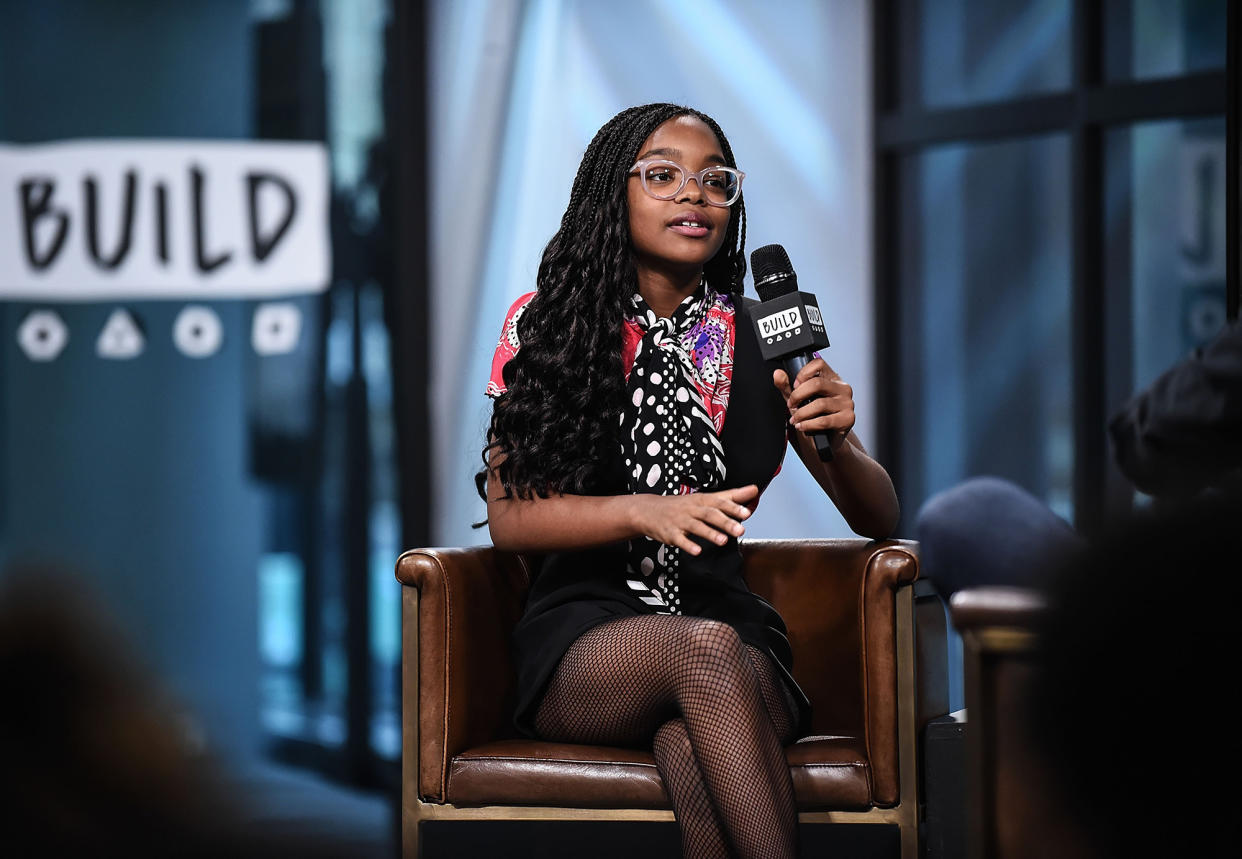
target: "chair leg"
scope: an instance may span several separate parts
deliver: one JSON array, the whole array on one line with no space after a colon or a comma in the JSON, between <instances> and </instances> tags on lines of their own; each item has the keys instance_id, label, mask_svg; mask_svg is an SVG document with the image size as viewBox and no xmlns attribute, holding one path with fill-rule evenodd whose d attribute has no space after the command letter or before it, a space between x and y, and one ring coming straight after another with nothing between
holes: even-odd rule
<instances>
[{"instance_id":1,"label":"chair leg","mask_svg":"<svg viewBox=\"0 0 1242 859\"><path fill-rule=\"evenodd\" d=\"M901 855L902 859L919 859L919 838L917 812L908 819L903 821L900 827Z\"/></svg>"},{"instance_id":2,"label":"chair leg","mask_svg":"<svg viewBox=\"0 0 1242 859\"><path fill-rule=\"evenodd\" d=\"M420 845L419 841L421 817L416 807L403 815L402 828L402 859L419 859L420 851Z\"/></svg>"}]
</instances>

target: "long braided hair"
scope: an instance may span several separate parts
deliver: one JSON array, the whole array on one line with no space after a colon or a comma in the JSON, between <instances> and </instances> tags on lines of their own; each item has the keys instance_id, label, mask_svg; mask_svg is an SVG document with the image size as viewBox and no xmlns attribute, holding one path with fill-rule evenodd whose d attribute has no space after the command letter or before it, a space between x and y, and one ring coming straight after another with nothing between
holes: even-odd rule
<instances>
[{"instance_id":1,"label":"long braided hair","mask_svg":"<svg viewBox=\"0 0 1242 859\"><path fill-rule=\"evenodd\" d=\"M489 458L498 454L497 476L507 498L625 491L622 486L607 485L620 447L619 423L623 405L625 381L622 353L624 311L638 284L631 242L626 186L628 171L645 139L667 120L684 115L695 116L709 126L721 144L727 167L736 167L733 151L715 120L689 107L659 103L628 108L615 116L598 131L584 153L560 227L545 248L538 271L536 293L516 326L521 349L502 369L507 392L495 400L488 440L482 451L484 470L475 475L479 493L484 497ZM740 197L731 208L724 244L704 266L704 276L715 291L741 297L746 266L744 200Z\"/></svg>"}]
</instances>

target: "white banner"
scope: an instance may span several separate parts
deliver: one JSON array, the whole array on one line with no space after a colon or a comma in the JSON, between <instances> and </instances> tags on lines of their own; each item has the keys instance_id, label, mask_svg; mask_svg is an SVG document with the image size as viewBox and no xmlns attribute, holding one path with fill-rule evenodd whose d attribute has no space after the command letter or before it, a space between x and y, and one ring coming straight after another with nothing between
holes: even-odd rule
<instances>
[{"instance_id":1,"label":"white banner","mask_svg":"<svg viewBox=\"0 0 1242 859\"><path fill-rule=\"evenodd\" d=\"M0 145L0 298L61 301L167 298L179 299L258 298L326 290L330 280L329 173L327 152L322 143L246 141L192 141L102 140L20 146Z\"/></svg>"}]
</instances>

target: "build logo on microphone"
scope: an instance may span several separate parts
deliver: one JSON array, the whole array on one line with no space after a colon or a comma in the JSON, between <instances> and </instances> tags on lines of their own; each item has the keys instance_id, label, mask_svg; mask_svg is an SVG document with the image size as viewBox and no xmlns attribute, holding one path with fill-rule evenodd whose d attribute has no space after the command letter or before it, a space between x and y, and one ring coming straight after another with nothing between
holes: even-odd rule
<instances>
[{"instance_id":1,"label":"build logo on microphone","mask_svg":"<svg viewBox=\"0 0 1242 859\"><path fill-rule=\"evenodd\" d=\"M760 334L769 344L801 333L803 321L799 306L794 306L758 319L757 324Z\"/></svg>"}]
</instances>

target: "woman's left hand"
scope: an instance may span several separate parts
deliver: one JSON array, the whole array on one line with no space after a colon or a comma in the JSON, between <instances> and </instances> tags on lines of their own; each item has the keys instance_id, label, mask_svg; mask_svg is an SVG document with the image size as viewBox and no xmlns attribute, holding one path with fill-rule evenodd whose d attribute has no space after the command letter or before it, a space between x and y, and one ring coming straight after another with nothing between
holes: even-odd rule
<instances>
[{"instance_id":1,"label":"woman's left hand","mask_svg":"<svg viewBox=\"0 0 1242 859\"><path fill-rule=\"evenodd\" d=\"M842 380L822 358L817 357L803 367L791 384L785 370L775 370L773 376L774 384L785 400L791 415L790 424L804 434L820 431L831 432L831 446L838 449L855 424L854 404L851 386Z\"/></svg>"}]
</instances>

